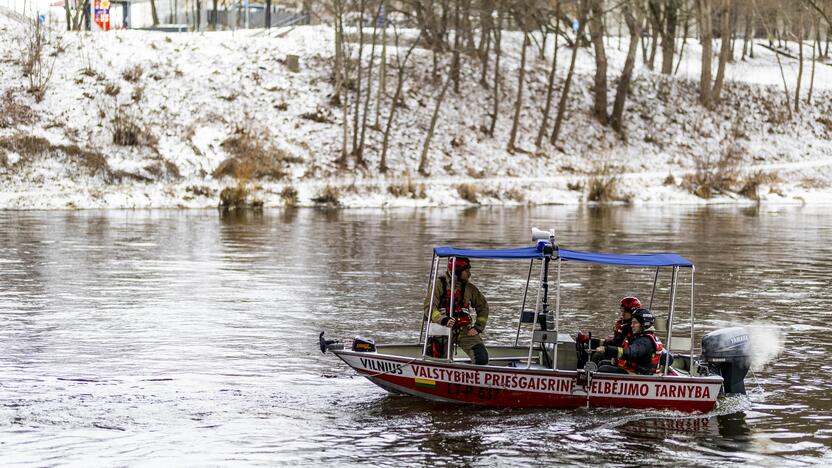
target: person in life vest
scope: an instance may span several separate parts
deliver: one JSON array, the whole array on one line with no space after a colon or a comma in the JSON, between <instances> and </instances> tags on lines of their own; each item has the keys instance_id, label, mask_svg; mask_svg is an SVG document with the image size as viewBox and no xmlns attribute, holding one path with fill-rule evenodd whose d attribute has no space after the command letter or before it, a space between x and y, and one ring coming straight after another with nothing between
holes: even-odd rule
<instances>
[{"instance_id":1,"label":"person in life vest","mask_svg":"<svg viewBox=\"0 0 832 468\"><path fill-rule=\"evenodd\" d=\"M430 316L430 321L452 328L453 341L458 344L469 357L474 364L483 365L488 364L488 353L481 336L486 327L489 311L487 302L476 286L470 282L471 272L471 264L469 259L461 257L448 259L448 272L443 276L438 278L434 287L433 306ZM453 270L455 277L453 302L451 298L451 276ZM440 343L436 352L432 353L435 357L445 356ZM425 298L424 308L426 315L431 302L430 297ZM450 312L451 301L454 309Z\"/></svg>"},{"instance_id":2,"label":"person in life vest","mask_svg":"<svg viewBox=\"0 0 832 468\"><path fill-rule=\"evenodd\" d=\"M602 362L598 371L609 373L655 375L664 346L656 335L653 326L656 317L647 309L639 308L632 312L631 326L632 330L632 336L620 346L600 346L595 350L611 360Z\"/></svg>"},{"instance_id":3,"label":"person in life vest","mask_svg":"<svg viewBox=\"0 0 832 468\"><path fill-rule=\"evenodd\" d=\"M632 312L641 307L641 304L638 298L633 296L626 296L619 301L620 309L620 318L613 324L613 335L606 337L603 344L606 346L623 347L627 341L632 335L631 325L632 317ZM604 359L604 353L594 352L591 357L592 361L598 364Z\"/></svg>"}]
</instances>

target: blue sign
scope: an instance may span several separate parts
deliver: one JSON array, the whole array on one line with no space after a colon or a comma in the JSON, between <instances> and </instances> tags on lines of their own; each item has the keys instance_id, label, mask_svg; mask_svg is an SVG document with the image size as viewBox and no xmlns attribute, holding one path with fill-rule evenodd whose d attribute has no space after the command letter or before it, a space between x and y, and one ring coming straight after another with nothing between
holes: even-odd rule
<instances>
[{"instance_id":1,"label":"blue sign","mask_svg":"<svg viewBox=\"0 0 832 468\"><path fill-rule=\"evenodd\" d=\"M44 24L46 19L45 15L39 15L38 18L39 23Z\"/></svg>"},{"instance_id":2,"label":"blue sign","mask_svg":"<svg viewBox=\"0 0 832 468\"><path fill-rule=\"evenodd\" d=\"M577 32L579 28L579 21L576 19L574 19L572 23L572 25L573 33L577 33Z\"/></svg>"}]
</instances>

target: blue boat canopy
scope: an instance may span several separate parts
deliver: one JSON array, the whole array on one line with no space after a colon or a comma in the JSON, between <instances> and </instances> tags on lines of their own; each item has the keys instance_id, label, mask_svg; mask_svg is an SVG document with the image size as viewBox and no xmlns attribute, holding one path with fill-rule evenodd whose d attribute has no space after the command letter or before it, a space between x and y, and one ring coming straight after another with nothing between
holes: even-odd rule
<instances>
[{"instance_id":1,"label":"blue boat canopy","mask_svg":"<svg viewBox=\"0 0 832 468\"><path fill-rule=\"evenodd\" d=\"M645 267L693 267L693 262L677 254L672 253L650 254L612 254L575 251L559 248L558 253L562 260L599 264ZM439 257L462 257L486 259L543 259L544 257L541 247L525 247L521 248L488 250L476 249L463 249L445 246L434 247L434 253Z\"/></svg>"}]
</instances>

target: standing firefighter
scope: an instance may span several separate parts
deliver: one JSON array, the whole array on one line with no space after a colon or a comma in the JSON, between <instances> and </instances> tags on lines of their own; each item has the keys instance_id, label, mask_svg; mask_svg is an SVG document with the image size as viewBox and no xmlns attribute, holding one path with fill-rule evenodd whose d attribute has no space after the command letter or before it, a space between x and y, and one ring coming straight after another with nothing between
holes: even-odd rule
<instances>
[{"instance_id":1,"label":"standing firefighter","mask_svg":"<svg viewBox=\"0 0 832 468\"><path fill-rule=\"evenodd\" d=\"M431 321L451 328L453 340L464 350L474 364L483 365L488 364L488 353L481 336L486 326L489 311L487 302L476 286L469 282L471 264L469 258L457 257L448 261L448 272L443 276L438 278L434 287L433 306L430 316ZM444 341L434 338L431 343L430 354L435 357L444 357L448 345ZM453 302L451 301L452 270L455 274ZM427 297L424 304L424 310L426 315L432 299ZM454 312L450 314L451 302L453 303Z\"/></svg>"}]
</instances>

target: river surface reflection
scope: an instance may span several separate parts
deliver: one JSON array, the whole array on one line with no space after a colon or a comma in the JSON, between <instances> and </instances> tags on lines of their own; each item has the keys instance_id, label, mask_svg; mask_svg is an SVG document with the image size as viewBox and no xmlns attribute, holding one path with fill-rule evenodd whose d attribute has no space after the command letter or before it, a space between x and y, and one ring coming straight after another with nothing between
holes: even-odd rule
<instances>
[{"instance_id":1,"label":"river surface reflection","mask_svg":"<svg viewBox=\"0 0 832 468\"><path fill-rule=\"evenodd\" d=\"M178 465L278 464L405 465L653 464L722 465L832 464L832 347L829 261L832 257L832 216L828 207L537 207L517 208L322 211L302 210L228 216L202 211L0 212L0 442L3 464ZM370 336L381 342L410 342L418 339L419 312L434 244L484 248L528 245L529 227L557 228L560 244L570 249L625 253L674 251L696 263L697 341L704 332L731 324L772 324L786 332L783 353L747 380L751 396L722 398L713 414L686 416L665 412L606 409L567 411L494 409L433 403L387 394L317 349L317 333L325 329L330 337ZM564 328L593 328L600 334L614 319L616 299L626 293L649 297L654 271L571 265L563 271ZM513 343L527 265L480 261L474 263L473 279L489 299L492 309L487 342ZM669 294L658 290L656 308L661 315ZM689 290L681 289L679 303L688 304Z\"/></svg>"}]
</instances>

